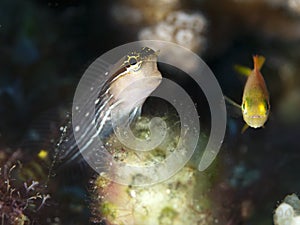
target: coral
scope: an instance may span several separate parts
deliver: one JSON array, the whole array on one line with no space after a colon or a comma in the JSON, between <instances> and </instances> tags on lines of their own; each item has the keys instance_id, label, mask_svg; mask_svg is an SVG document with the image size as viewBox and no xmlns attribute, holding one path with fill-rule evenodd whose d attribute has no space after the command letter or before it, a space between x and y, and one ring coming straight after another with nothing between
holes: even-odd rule
<instances>
[{"instance_id":1,"label":"coral","mask_svg":"<svg viewBox=\"0 0 300 225\"><path fill-rule=\"evenodd\" d=\"M300 211L299 213L300 205L300 201L297 195L293 194L285 197L284 201L279 205L275 211L274 216L274 224L277 225L299 225L300 223Z\"/></svg>"},{"instance_id":2,"label":"coral","mask_svg":"<svg viewBox=\"0 0 300 225\"><path fill-rule=\"evenodd\" d=\"M212 184L212 177L200 172L189 164L181 167L171 177L167 177L159 182L147 182L150 178L141 170L135 171L129 175L125 183L118 183L113 179L115 173L117 177L121 168L115 168L112 175L106 171L101 173L91 183L92 202L91 209L93 217L92 221L96 223L105 222L105 224L114 225L177 225L190 224L207 225L214 224L214 217L212 214L212 205L210 197L208 193ZM160 168L157 164L165 163L167 158L175 151L178 151L178 142L182 142L181 150L185 153L187 140L185 135L181 135L181 129L178 116L172 114L172 111L159 116L167 125L167 134L161 143L153 149L148 151L140 152L130 148L121 143L121 142L113 132L106 140L106 150L110 152L115 161L141 167L146 167L157 166L157 172L150 179L156 179L155 176L159 177ZM137 118L131 126L131 130L136 137L147 140L152 131L149 130L150 117L146 115ZM173 161L174 165L179 162Z\"/></svg>"},{"instance_id":3,"label":"coral","mask_svg":"<svg viewBox=\"0 0 300 225\"><path fill-rule=\"evenodd\" d=\"M287 3L288 1L287 5L290 10L296 13L300 14L300 1L298 0L288 0Z\"/></svg>"},{"instance_id":4,"label":"coral","mask_svg":"<svg viewBox=\"0 0 300 225\"><path fill-rule=\"evenodd\" d=\"M167 14L179 8L180 4L180 0L160 0L162 1L148 0L143 1L137 0L125 0L118 4L113 7L111 12L113 16L118 22L128 24L137 24L141 23L152 24L156 23L164 19Z\"/></svg>"},{"instance_id":5,"label":"coral","mask_svg":"<svg viewBox=\"0 0 300 225\"><path fill-rule=\"evenodd\" d=\"M169 14L165 19L153 26L144 28L139 32L139 40L149 40L153 39L173 42L183 46L193 51L200 52L204 50L205 37L203 35L207 22L203 15L198 13L190 14L185 13L181 11L177 11Z\"/></svg>"},{"instance_id":6,"label":"coral","mask_svg":"<svg viewBox=\"0 0 300 225\"><path fill-rule=\"evenodd\" d=\"M273 6L279 6L283 7L289 11L293 13L300 14L300 1L298 0L265 0L267 3Z\"/></svg>"},{"instance_id":7,"label":"coral","mask_svg":"<svg viewBox=\"0 0 300 225\"><path fill-rule=\"evenodd\" d=\"M144 187L126 186L115 183L102 176L98 176L92 183L93 200L92 209L94 217L93 222L105 222L111 225L132 225L136 224L143 225L173 225L194 224L205 225L214 224L214 219L210 211L211 204L208 198L204 193L207 191L208 185L204 177L199 177L199 172L190 167L185 167L170 179L164 182L152 186ZM200 187L197 183L200 179L203 186Z\"/></svg>"},{"instance_id":8,"label":"coral","mask_svg":"<svg viewBox=\"0 0 300 225\"><path fill-rule=\"evenodd\" d=\"M150 166L161 162L175 150L179 139L179 129L178 125L173 127L173 129L169 131L167 138L161 143L161 145L151 151L137 152L130 148L125 146L115 135L111 135L108 139L106 144L108 148L107 149L116 161L127 163L134 165L145 166L145 165ZM148 126L150 122L150 118L146 117L139 117L133 128L133 132L135 136L141 139L147 140L150 135L150 131ZM164 118L164 121L170 126L173 121L169 118Z\"/></svg>"},{"instance_id":9,"label":"coral","mask_svg":"<svg viewBox=\"0 0 300 225\"><path fill-rule=\"evenodd\" d=\"M284 8L290 12L298 14L300 13L300 1L298 0L264 0L267 4L273 7L280 7ZM234 0L235 2L240 3L249 3L260 4L264 1L256 0Z\"/></svg>"},{"instance_id":10,"label":"coral","mask_svg":"<svg viewBox=\"0 0 300 225\"><path fill-rule=\"evenodd\" d=\"M28 180L22 183L16 177L18 173L22 168L22 165L17 161L20 156L20 151L16 151L10 158L6 157L6 160L1 161L0 168L0 217L3 224L10 225L20 225L31 224L32 218L45 204L50 197L50 195L44 193L44 187L40 185L38 181L32 180Z\"/></svg>"}]
</instances>

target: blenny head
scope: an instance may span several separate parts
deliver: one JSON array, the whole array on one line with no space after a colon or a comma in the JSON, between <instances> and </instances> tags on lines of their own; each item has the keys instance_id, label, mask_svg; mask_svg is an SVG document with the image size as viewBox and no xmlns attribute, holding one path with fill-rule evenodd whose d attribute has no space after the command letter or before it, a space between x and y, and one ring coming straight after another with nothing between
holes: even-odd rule
<instances>
[{"instance_id":1,"label":"blenny head","mask_svg":"<svg viewBox=\"0 0 300 225\"><path fill-rule=\"evenodd\" d=\"M132 71L136 71L140 70L143 65L147 64L147 62L153 62L156 64L159 51L155 51L152 49L148 47L144 47L139 51L133 51L129 53L125 56L124 63L123 61L122 67L126 67L128 70Z\"/></svg>"}]
</instances>

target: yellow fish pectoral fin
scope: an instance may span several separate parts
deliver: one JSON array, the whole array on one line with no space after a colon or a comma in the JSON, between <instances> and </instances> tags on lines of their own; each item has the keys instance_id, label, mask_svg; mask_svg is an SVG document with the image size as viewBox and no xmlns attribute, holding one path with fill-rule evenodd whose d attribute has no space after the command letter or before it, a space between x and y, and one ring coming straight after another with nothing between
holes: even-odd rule
<instances>
[{"instance_id":1,"label":"yellow fish pectoral fin","mask_svg":"<svg viewBox=\"0 0 300 225\"><path fill-rule=\"evenodd\" d=\"M226 96L224 96L225 100L232 105L240 109L241 109L241 106L237 103L231 99Z\"/></svg>"},{"instance_id":2,"label":"yellow fish pectoral fin","mask_svg":"<svg viewBox=\"0 0 300 225\"><path fill-rule=\"evenodd\" d=\"M250 68L243 66L239 65L235 65L234 67L235 71L239 73L240 74L247 76L251 76L250 75L252 71Z\"/></svg>"},{"instance_id":3,"label":"yellow fish pectoral fin","mask_svg":"<svg viewBox=\"0 0 300 225\"><path fill-rule=\"evenodd\" d=\"M257 55L255 55L254 57L253 55L254 66L254 70L260 71L260 70L262 67L265 61L265 57Z\"/></svg>"},{"instance_id":4,"label":"yellow fish pectoral fin","mask_svg":"<svg viewBox=\"0 0 300 225\"><path fill-rule=\"evenodd\" d=\"M242 135L249 127L249 125L247 124L245 124L242 129L241 132Z\"/></svg>"}]
</instances>

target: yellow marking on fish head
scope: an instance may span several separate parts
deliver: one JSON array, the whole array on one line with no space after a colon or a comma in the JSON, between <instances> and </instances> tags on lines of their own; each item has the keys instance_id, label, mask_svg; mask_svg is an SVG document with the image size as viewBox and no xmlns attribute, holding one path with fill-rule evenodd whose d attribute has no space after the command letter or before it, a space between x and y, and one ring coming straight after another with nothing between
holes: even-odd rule
<instances>
[{"instance_id":1,"label":"yellow marking on fish head","mask_svg":"<svg viewBox=\"0 0 300 225\"><path fill-rule=\"evenodd\" d=\"M265 115L267 112L267 108L265 104L261 103L260 105L259 103L258 110L259 108L259 113Z\"/></svg>"},{"instance_id":2,"label":"yellow marking on fish head","mask_svg":"<svg viewBox=\"0 0 300 225\"><path fill-rule=\"evenodd\" d=\"M254 128L258 128L263 126L267 120L269 112L269 104L267 100L262 100L256 99L246 98L243 100L242 107L242 112L244 120L250 127Z\"/></svg>"}]
</instances>

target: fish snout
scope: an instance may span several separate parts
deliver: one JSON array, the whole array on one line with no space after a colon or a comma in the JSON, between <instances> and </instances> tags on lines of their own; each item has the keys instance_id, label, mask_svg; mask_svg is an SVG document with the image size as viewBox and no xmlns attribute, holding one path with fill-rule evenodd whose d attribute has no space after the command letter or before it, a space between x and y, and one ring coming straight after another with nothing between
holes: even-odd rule
<instances>
[{"instance_id":1,"label":"fish snout","mask_svg":"<svg viewBox=\"0 0 300 225\"><path fill-rule=\"evenodd\" d=\"M254 128L258 128L263 126L267 120L267 116L263 115L256 114L252 115L244 115L244 120L250 127Z\"/></svg>"}]
</instances>

